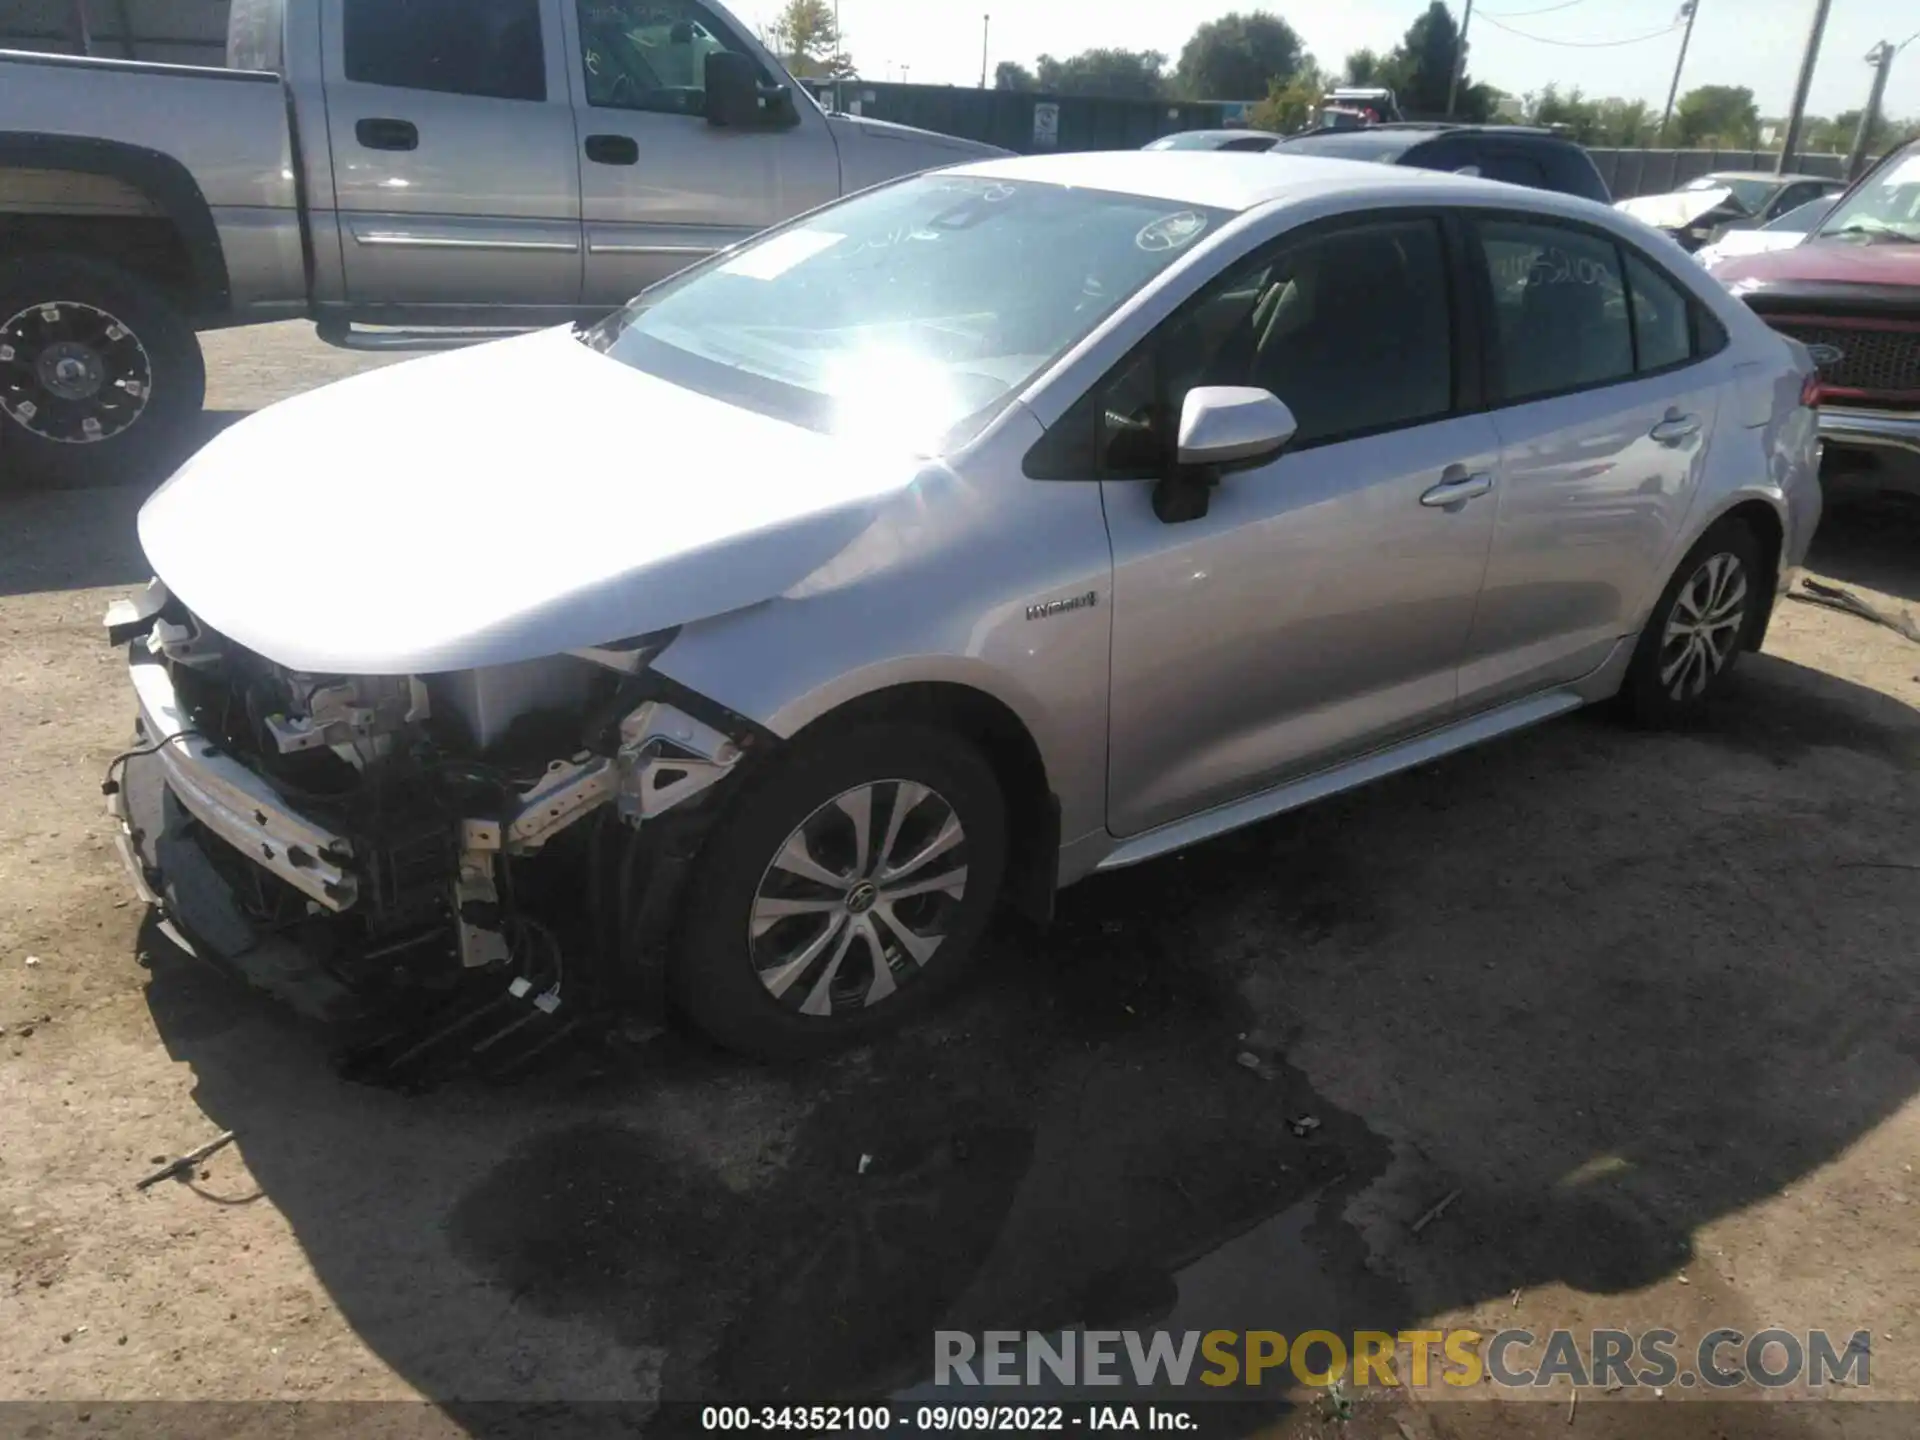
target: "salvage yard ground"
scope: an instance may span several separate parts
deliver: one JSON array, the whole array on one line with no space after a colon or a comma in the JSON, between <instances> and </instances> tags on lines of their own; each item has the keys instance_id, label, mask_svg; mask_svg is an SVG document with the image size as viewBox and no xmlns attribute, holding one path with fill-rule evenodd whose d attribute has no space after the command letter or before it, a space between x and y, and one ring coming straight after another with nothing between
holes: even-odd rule
<instances>
[{"instance_id":1,"label":"salvage yard ground","mask_svg":"<svg viewBox=\"0 0 1920 1440\"><path fill-rule=\"evenodd\" d=\"M0 493L0 1399L49 1402L40 1417L102 1429L114 1401L426 1398L432 1433L484 1428L484 1401L815 1398L925 1378L935 1329L1153 1323L1198 1328L1618 1327L1872 1330L1872 1396L1920 1401L1920 646L1854 617L1790 604L1716 716L1691 735L1648 735L1584 714L1170 859L1070 890L1051 933L1004 925L976 986L947 1012L892 1041L814 1067L755 1068L669 1036L626 1058L584 1053L513 1087L459 1081L410 1097L338 1079L326 1038L170 950L128 896L98 786L130 728L123 666L96 631L105 602L146 580L132 524L146 484L71 494ZM1390 1393L1366 1397L1345 1426L1307 1406L1281 1432L1374 1436L1912 1435L1920 1410L1854 1403L1704 1409L1676 1395L1583 1399L1467 1412ZM209 336L212 408L242 412L370 364L287 327ZM1920 603L1920 524L1901 511L1834 514L1814 554L1816 572L1893 608ZM286 580L319 593L354 574L355 556L302 554L298 506L328 502L314 491L288 509ZM136 1193L134 1179L224 1129L239 1137L190 1180Z\"/></svg>"}]
</instances>

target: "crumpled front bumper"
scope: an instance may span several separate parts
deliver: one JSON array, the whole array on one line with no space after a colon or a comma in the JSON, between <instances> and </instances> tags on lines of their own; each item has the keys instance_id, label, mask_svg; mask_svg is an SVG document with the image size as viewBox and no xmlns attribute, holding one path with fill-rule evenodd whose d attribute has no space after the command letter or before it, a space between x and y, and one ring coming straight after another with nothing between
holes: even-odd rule
<instances>
[{"instance_id":1,"label":"crumpled front bumper","mask_svg":"<svg viewBox=\"0 0 1920 1440\"><path fill-rule=\"evenodd\" d=\"M357 897L357 881L347 866L353 852L349 841L295 811L260 777L191 732L167 668L159 659L143 659L136 650L128 670L138 700L141 745L154 753L129 757L128 765L146 762L159 766L167 787L187 813L223 841L324 909L337 912L350 908ZM121 849L131 865L134 853L124 787L109 796L109 808L122 823Z\"/></svg>"}]
</instances>

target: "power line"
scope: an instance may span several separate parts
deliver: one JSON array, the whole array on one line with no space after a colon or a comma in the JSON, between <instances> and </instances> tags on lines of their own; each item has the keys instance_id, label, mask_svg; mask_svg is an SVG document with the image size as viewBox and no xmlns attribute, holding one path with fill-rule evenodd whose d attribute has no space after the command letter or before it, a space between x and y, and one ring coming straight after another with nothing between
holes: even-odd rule
<instances>
[{"instance_id":1,"label":"power line","mask_svg":"<svg viewBox=\"0 0 1920 1440\"><path fill-rule=\"evenodd\" d=\"M1502 31L1533 42L1565 48L1609 48L1644 43L1670 35L1682 27L1677 24L1671 25L1659 31L1628 38L1600 41L1580 41L1560 40L1533 34L1516 29L1490 16L1485 16L1488 22Z\"/></svg>"},{"instance_id":2,"label":"power line","mask_svg":"<svg viewBox=\"0 0 1920 1440\"><path fill-rule=\"evenodd\" d=\"M1565 10L1586 2L1586 0L1561 0L1561 3L1550 5L1544 7L1516 12L1482 12L1483 18L1490 15L1494 18L1521 19Z\"/></svg>"}]
</instances>

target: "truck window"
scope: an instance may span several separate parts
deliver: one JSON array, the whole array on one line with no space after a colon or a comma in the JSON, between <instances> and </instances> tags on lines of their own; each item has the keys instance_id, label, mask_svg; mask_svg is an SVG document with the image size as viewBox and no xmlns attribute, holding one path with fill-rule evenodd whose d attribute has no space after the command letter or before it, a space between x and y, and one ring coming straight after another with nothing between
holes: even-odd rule
<instances>
[{"instance_id":1,"label":"truck window","mask_svg":"<svg viewBox=\"0 0 1920 1440\"><path fill-rule=\"evenodd\" d=\"M705 114L705 60L716 52L740 50L729 38L725 27L703 7L689 0L577 0L586 97L590 106L691 115Z\"/></svg>"},{"instance_id":2,"label":"truck window","mask_svg":"<svg viewBox=\"0 0 1920 1440\"><path fill-rule=\"evenodd\" d=\"M538 0L343 0L344 70L349 81L401 88L511 100L544 101L546 96L545 64Z\"/></svg>"}]
</instances>

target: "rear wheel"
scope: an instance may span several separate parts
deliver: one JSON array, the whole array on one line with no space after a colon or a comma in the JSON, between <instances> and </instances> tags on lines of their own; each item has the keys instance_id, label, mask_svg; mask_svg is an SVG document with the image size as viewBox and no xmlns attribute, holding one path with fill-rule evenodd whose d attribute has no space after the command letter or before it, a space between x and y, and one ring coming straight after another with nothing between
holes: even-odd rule
<instances>
[{"instance_id":1,"label":"rear wheel","mask_svg":"<svg viewBox=\"0 0 1920 1440\"><path fill-rule=\"evenodd\" d=\"M1649 725L1679 724L1698 712L1722 690L1769 600L1764 591L1768 572L1761 543L1748 526L1733 518L1713 525L1680 564L1648 620L1622 688L1621 698L1632 718Z\"/></svg>"},{"instance_id":2,"label":"rear wheel","mask_svg":"<svg viewBox=\"0 0 1920 1440\"><path fill-rule=\"evenodd\" d=\"M777 770L742 795L705 845L670 977L678 1005L699 1028L727 1047L762 1056L791 1057L820 1053L888 1029L924 1008L961 978L995 905L1006 858L1005 807L993 770L972 746L945 731L918 725L877 723L796 745Z\"/></svg>"},{"instance_id":3,"label":"rear wheel","mask_svg":"<svg viewBox=\"0 0 1920 1440\"><path fill-rule=\"evenodd\" d=\"M191 325L153 285L111 264L70 257L31 256L0 264L0 448L0 465L7 473L47 484L78 485L136 478L157 461L164 464L202 407L205 391L204 361Z\"/></svg>"}]
</instances>

